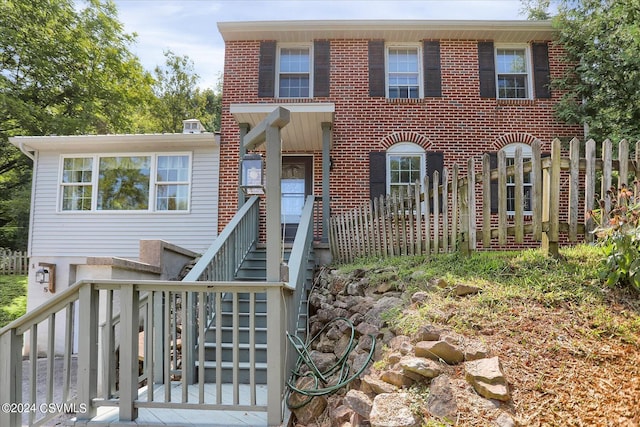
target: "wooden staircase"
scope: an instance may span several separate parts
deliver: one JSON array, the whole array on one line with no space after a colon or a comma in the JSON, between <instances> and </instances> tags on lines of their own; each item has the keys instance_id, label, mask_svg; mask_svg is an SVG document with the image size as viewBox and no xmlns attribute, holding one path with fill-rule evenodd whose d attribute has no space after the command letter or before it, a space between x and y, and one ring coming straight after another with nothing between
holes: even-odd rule
<instances>
[{"instance_id":1,"label":"wooden staircase","mask_svg":"<svg viewBox=\"0 0 640 427\"><path fill-rule=\"evenodd\" d=\"M205 361L204 365L206 382L216 383L216 357L220 346L220 351L222 374L222 383L231 383L233 379L233 355L234 351L233 338L234 331L233 322L233 295L226 295L222 298L221 311L219 317L221 324L221 344L216 343L216 317L205 333ZM257 293L254 302L254 334L255 344L254 361L256 370L255 379L256 384L266 384L267 378L267 356L266 293ZM237 302L239 310L238 317L238 382L246 385L250 383L249 370L251 361L250 348L250 308L251 302L248 294L239 293ZM235 280L245 282L257 282L266 281L266 248L254 248L246 257L238 270ZM306 284L304 297L300 305L297 329L297 334L303 337L306 332L307 312L307 295L311 288L313 279L309 279ZM315 265L312 257L307 266L309 277L313 277L313 272ZM290 251L285 249L284 256L284 263L288 262ZM196 375L201 367L196 363Z\"/></svg>"}]
</instances>

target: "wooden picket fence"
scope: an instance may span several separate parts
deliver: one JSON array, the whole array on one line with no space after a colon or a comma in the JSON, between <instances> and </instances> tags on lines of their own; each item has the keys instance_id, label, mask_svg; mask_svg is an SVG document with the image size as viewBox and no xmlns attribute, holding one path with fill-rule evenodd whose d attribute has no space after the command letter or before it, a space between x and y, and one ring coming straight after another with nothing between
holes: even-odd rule
<instances>
[{"instance_id":1,"label":"wooden picket fence","mask_svg":"<svg viewBox=\"0 0 640 427\"><path fill-rule=\"evenodd\" d=\"M28 274L29 260L26 252L22 251L15 251L7 249L0 249L0 275L24 275Z\"/></svg>"},{"instance_id":2,"label":"wooden picket fence","mask_svg":"<svg viewBox=\"0 0 640 427\"><path fill-rule=\"evenodd\" d=\"M346 212L330 217L330 244L334 262L348 262L360 257L376 256L421 255L460 250L465 253L479 249L505 249L540 244L551 256L558 256L558 245L593 239L595 224L591 211L602 206L602 218L606 219L612 205L610 189L628 185L640 177L640 142L636 143L634 159L630 157L629 143L623 139L618 145L618 159L613 159L613 144L609 139L602 143L601 158L596 158L596 141L590 140L583 145L577 138L570 141L568 152L562 152L560 139L552 141L550 157L543 157L539 140L533 143L530 161L524 161L521 149L516 149L514 164L508 167L504 152L498 152L498 168L491 169L489 155L485 154L481 159L469 158L465 172L456 164L442 170L442 176L437 172L403 191L380 197ZM509 178L514 190L515 212L507 211L507 182ZM491 211L492 182L497 182L497 213ZM525 186L531 195L530 211L524 212ZM530 179L526 183L524 177L528 172ZM638 191L637 180L633 190Z\"/></svg>"}]
</instances>

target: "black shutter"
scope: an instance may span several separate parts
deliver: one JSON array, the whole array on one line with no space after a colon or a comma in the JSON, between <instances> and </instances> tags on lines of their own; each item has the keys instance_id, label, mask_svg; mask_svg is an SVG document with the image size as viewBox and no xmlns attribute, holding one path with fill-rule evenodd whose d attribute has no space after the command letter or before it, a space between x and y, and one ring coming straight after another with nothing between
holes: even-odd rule
<instances>
[{"instance_id":1,"label":"black shutter","mask_svg":"<svg viewBox=\"0 0 640 427\"><path fill-rule=\"evenodd\" d=\"M368 44L369 85L369 95L372 97L386 97L385 84L385 55L384 40L370 40Z\"/></svg>"},{"instance_id":2,"label":"black shutter","mask_svg":"<svg viewBox=\"0 0 640 427\"><path fill-rule=\"evenodd\" d=\"M494 46L493 42L478 42L479 79L480 81L480 96L483 98L496 98L496 89L494 51Z\"/></svg>"},{"instance_id":3,"label":"black shutter","mask_svg":"<svg viewBox=\"0 0 640 427\"><path fill-rule=\"evenodd\" d=\"M498 213L498 202L499 204L498 193L499 188L498 185L498 179L494 180L491 180L490 184L491 200L491 213L494 214ZM489 152L490 169L497 169L498 165L496 164L498 163L497 156L497 152Z\"/></svg>"},{"instance_id":4,"label":"black shutter","mask_svg":"<svg viewBox=\"0 0 640 427\"><path fill-rule=\"evenodd\" d=\"M548 46L546 42L541 43L533 43L532 46L533 66L534 72L535 98L551 98L550 81L550 70L548 54Z\"/></svg>"},{"instance_id":5,"label":"black shutter","mask_svg":"<svg viewBox=\"0 0 640 427\"><path fill-rule=\"evenodd\" d=\"M369 152L370 192L370 198L373 199L386 194L386 152Z\"/></svg>"},{"instance_id":6,"label":"black shutter","mask_svg":"<svg viewBox=\"0 0 640 427\"><path fill-rule=\"evenodd\" d=\"M442 174L444 166L444 152L428 151L426 154L426 173L430 180L430 186L434 186L433 185L433 175L434 171L438 171L440 179L438 183L440 186L443 182L443 178ZM442 212L442 197L440 194L439 199L439 208L441 214ZM433 213L433 203L431 203L431 213ZM426 190L431 190L431 188Z\"/></svg>"},{"instance_id":7,"label":"black shutter","mask_svg":"<svg viewBox=\"0 0 640 427\"><path fill-rule=\"evenodd\" d=\"M314 45L314 97L328 97L330 88L330 42L327 40L315 40Z\"/></svg>"},{"instance_id":8,"label":"black shutter","mask_svg":"<svg viewBox=\"0 0 640 427\"><path fill-rule=\"evenodd\" d=\"M424 93L425 97L438 97L442 96L441 89L441 73L440 50L440 41L425 41L423 43L424 81Z\"/></svg>"},{"instance_id":9,"label":"black shutter","mask_svg":"<svg viewBox=\"0 0 640 427\"><path fill-rule=\"evenodd\" d=\"M258 86L258 97L274 97L276 60L276 41L262 41L260 45L259 71Z\"/></svg>"}]
</instances>

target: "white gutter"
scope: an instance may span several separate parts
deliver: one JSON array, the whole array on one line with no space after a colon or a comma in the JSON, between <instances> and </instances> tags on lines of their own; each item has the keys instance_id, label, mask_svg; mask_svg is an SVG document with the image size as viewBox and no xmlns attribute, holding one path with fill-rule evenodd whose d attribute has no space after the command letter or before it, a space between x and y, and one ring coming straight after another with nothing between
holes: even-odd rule
<instances>
[{"instance_id":1,"label":"white gutter","mask_svg":"<svg viewBox=\"0 0 640 427\"><path fill-rule=\"evenodd\" d=\"M35 156L32 152L28 151L23 141L19 143L19 148L21 152L31 159L31 160L35 162Z\"/></svg>"}]
</instances>

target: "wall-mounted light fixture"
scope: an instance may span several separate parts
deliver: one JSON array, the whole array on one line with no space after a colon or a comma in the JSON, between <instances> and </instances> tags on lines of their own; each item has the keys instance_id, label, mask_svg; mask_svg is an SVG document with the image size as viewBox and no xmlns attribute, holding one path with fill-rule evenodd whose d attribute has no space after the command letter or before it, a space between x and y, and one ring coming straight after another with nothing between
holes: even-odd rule
<instances>
[{"instance_id":1,"label":"wall-mounted light fixture","mask_svg":"<svg viewBox=\"0 0 640 427\"><path fill-rule=\"evenodd\" d=\"M265 195L263 167L263 160L261 154L246 154L241 161L242 184L241 188L246 195Z\"/></svg>"},{"instance_id":2,"label":"wall-mounted light fixture","mask_svg":"<svg viewBox=\"0 0 640 427\"><path fill-rule=\"evenodd\" d=\"M55 293L55 272L56 264L44 263L39 263L39 268L36 272L36 282L43 285L43 291L48 292Z\"/></svg>"}]
</instances>

